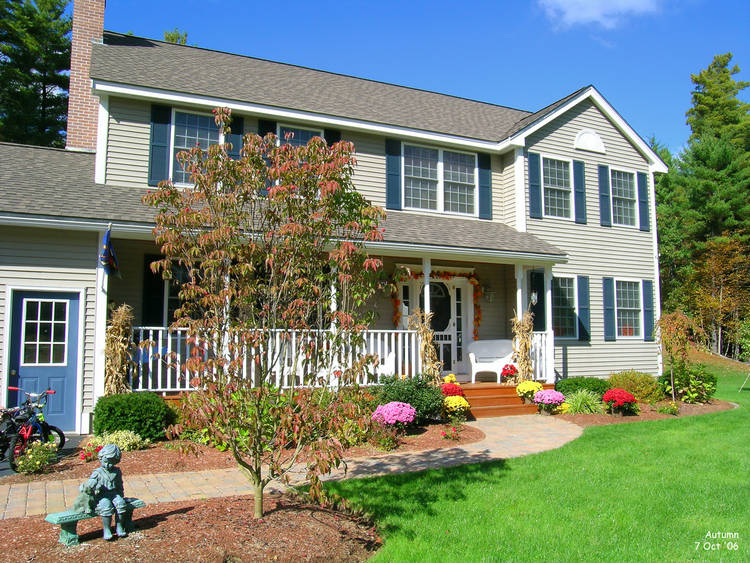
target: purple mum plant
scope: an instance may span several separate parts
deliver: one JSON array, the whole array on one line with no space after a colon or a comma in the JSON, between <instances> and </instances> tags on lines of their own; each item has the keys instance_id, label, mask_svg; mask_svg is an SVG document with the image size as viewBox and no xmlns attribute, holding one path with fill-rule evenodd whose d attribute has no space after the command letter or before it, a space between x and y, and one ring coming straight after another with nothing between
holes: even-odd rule
<instances>
[{"instance_id":1,"label":"purple mum plant","mask_svg":"<svg viewBox=\"0 0 750 563\"><path fill-rule=\"evenodd\" d=\"M541 409L549 412L555 409L564 402L565 396L558 391L549 389L547 390L543 390L536 392L533 399L535 404Z\"/></svg>"},{"instance_id":2,"label":"purple mum plant","mask_svg":"<svg viewBox=\"0 0 750 563\"><path fill-rule=\"evenodd\" d=\"M416 409L407 403L399 402L391 402L384 405L379 405L376 409L372 416L372 420L380 423L384 425L392 426L396 425L401 426L405 426L412 423L416 417Z\"/></svg>"}]
</instances>

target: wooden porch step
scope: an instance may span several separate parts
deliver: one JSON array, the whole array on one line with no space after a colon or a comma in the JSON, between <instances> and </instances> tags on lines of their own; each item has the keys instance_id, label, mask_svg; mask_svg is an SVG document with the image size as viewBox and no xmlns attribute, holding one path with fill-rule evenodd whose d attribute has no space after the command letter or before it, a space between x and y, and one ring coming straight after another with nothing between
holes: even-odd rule
<instances>
[{"instance_id":1,"label":"wooden porch step","mask_svg":"<svg viewBox=\"0 0 750 563\"><path fill-rule=\"evenodd\" d=\"M503 385L491 383L478 383L476 384L463 384L462 387L467 398L474 397L496 396L497 397L518 397L515 386ZM542 385L544 389L554 389L554 384L548 384L546 383Z\"/></svg>"},{"instance_id":2,"label":"wooden porch step","mask_svg":"<svg viewBox=\"0 0 750 563\"><path fill-rule=\"evenodd\" d=\"M517 405L481 406L476 407L472 406L470 411L472 416L475 418L482 418L531 414L536 414L538 411L536 405L531 405L519 404Z\"/></svg>"}]
</instances>

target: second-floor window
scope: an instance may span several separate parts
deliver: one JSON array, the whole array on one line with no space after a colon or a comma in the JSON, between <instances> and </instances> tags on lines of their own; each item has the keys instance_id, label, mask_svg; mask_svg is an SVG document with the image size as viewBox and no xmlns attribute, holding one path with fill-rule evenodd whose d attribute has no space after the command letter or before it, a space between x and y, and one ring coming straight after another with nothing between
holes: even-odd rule
<instances>
[{"instance_id":1,"label":"second-floor window","mask_svg":"<svg viewBox=\"0 0 750 563\"><path fill-rule=\"evenodd\" d=\"M404 161L403 204L405 208L474 215L476 210L477 188L477 160L475 154L458 152L406 144L403 148Z\"/></svg>"},{"instance_id":2,"label":"second-floor window","mask_svg":"<svg viewBox=\"0 0 750 563\"><path fill-rule=\"evenodd\" d=\"M323 137L323 132L319 130L306 129L293 126L280 125L278 135L280 144L289 144L293 146L305 146L314 136Z\"/></svg>"},{"instance_id":3,"label":"second-floor window","mask_svg":"<svg viewBox=\"0 0 750 563\"><path fill-rule=\"evenodd\" d=\"M542 160L542 171L544 206L544 215L551 217L571 218L571 211L572 207L571 202L571 183L570 162L544 157Z\"/></svg>"},{"instance_id":4,"label":"second-floor window","mask_svg":"<svg viewBox=\"0 0 750 563\"><path fill-rule=\"evenodd\" d=\"M172 179L175 184L186 184L190 182L190 174L184 170L177 158L177 154L185 150L190 150L197 145L204 149L211 145L221 143L221 135L213 116L208 114L198 114L175 111L172 162Z\"/></svg>"},{"instance_id":5,"label":"second-floor window","mask_svg":"<svg viewBox=\"0 0 750 563\"><path fill-rule=\"evenodd\" d=\"M633 226L637 226L637 202L634 173L611 169L611 176L612 208L612 223L616 225Z\"/></svg>"}]
</instances>

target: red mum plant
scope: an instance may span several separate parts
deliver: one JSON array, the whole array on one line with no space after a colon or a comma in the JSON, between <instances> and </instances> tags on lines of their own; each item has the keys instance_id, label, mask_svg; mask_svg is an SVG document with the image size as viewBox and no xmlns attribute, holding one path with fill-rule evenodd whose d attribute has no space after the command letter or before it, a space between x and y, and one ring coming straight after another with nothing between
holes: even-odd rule
<instances>
[{"instance_id":1,"label":"red mum plant","mask_svg":"<svg viewBox=\"0 0 750 563\"><path fill-rule=\"evenodd\" d=\"M503 380L514 379L518 373L518 370L515 365L511 364L506 364L503 368L501 374Z\"/></svg>"},{"instance_id":2,"label":"red mum plant","mask_svg":"<svg viewBox=\"0 0 750 563\"><path fill-rule=\"evenodd\" d=\"M639 411L636 399L632 394L620 388L609 389L602 397L602 401L607 404L611 412L619 411L625 414L638 414Z\"/></svg>"},{"instance_id":3,"label":"red mum plant","mask_svg":"<svg viewBox=\"0 0 750 563\"><path fill-rule=\"evenodd\" d=\"M465 396L463 389L459 384L453 383L445 383L441 385L441 389L444 396Z\"/></svg>"}]
</instances>

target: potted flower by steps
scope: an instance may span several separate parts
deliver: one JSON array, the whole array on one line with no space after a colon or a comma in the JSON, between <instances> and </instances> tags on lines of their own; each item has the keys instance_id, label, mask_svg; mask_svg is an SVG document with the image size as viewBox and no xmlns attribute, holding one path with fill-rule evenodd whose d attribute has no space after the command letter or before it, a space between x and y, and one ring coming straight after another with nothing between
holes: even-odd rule
<instances>
[{"instance_id":1,"label":"potted flower by steps","mask_svg":"<svg viewBox=\"0 0 750 563\"><path fill-rule=\"evenodd\" d=\"M564 401L565 397L561 392L550 389L546 390L541 390L535 393L534 398L534 403L538 406L540 414L547 415L553 414Z\"/></svg>"},{"instance_id":2,"label":"potted flower by steps","mask_svg":"<svg viewBox=\"0 0 750 563\"><path fill-rule=\"evenodd\" d=\"M521 381L516 388L517 395L523 400L524 404L534 404L534 395L543 389L543 387L541 383L534 381L526 380L528 381Z\"/></svg>"},{"instance_id":3,"label":"potted flower by steps","mask_svg":"<svg viewBox=\"0 0 750 563\"><path fill-rule=\"evenodd\" d=\"M630 393L620 388L613 388L604 393L602 400L608 407L610 413L616 416L635 415L639 414L639 408L635 397Z\"/></svg>"}]
</instances>

